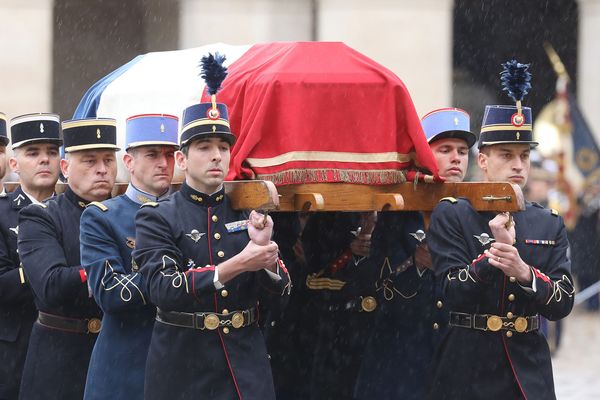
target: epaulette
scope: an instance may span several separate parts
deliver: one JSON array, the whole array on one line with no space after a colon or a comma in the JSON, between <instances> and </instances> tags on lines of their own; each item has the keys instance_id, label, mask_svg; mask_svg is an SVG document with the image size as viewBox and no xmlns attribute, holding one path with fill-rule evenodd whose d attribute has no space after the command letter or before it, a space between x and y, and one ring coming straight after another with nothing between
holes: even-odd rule
<instances>
[{"instance_id":1,"label":"epaulette","mask_svg":"<svg viewBox=\"0 0 600 400\"><path fill-rule=\"evenodd\" d=\"M102 203L97 201L94 201L85 206L87 207L86 208L93 205L100 209L101 211L106 212L108 209L108 207Z\"/></svg>"},{"instance_id":2,"label":"epaulette","mask_svg":"<svg viewBox=\"0 0 600 400\"><path fill-rule=\"evenodd\" d=\"M445 197L441 199L440 198L439 202L446 201L447 201L453 204L457 203L459 201L456 198L452 197Z\"/></svg>"},{"instance_id":3,"label":"epaulette","mask_svg":"<svg viewBox=\"0 0 600 400\"><path fill-rule=\"evenodd\" d=\"M557 217L558 215L559 217L559 211L555 209L550 209L550 211L552 215Z\"/></svg>"},{"instance_id":4,"label":"epaulette","mask_svg":"<svg viewBox=\"0 0 600 400\"><path fill-rule=\"evenodd\" d=\"M157 202L153 202L149 201L151 202L146 202L141 205L141 207L144 207L148 206L152 207L156 207L160 204Z\"/></svg>"}]
</instances>

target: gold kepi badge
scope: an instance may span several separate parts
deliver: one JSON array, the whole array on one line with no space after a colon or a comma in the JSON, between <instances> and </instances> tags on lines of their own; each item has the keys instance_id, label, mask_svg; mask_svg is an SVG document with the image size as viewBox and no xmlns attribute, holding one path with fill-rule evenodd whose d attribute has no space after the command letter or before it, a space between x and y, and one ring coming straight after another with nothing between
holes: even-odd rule
<instances>
[{"instance_id":1,"label":"gold kepi badge","mask_svg":"<svg viewBox=\"0 0 600 400\"><path fill-rule=\"evenodd\" d=\"M502 319L498 316L497 316L491 315L493 316L488 316L487 323L487 329L494 332L499 331L502 327Z\"/></svg>"},{"instance_id":2,"label":"gold kepi badge","mask_svg":"<svg viewBox=\"0 0 600 400\"><path fill-rule=\"evenodd\" d=\"M361 299L361 307L363 311L367 312L371 312L375 310L377 306L377 302L375 298L371 296L367 296Z\"/></svg>"},{"instance_id":3,"label":"gold kepi badge","mask_svg":"<svg viewBox=\"0 0 600 400\"><path fill-rule=\"evenodd\" d=\"M101 320L96 318L93 318L88 321L87 328L89 333L95 334L100 332L101 328Z\"/></svg>"},{"instance_id":4,"label":"gold kepi badge","mask_svg":"<svg viewBox=\"0 0 600 400\"><path fill-rule=\"evenodd\" d=\"M210 314L205 316L204 321L204 327L209 330L213 330L217 329L220 323L219 317L214 314Z\"/></svg>"}]
</instances>

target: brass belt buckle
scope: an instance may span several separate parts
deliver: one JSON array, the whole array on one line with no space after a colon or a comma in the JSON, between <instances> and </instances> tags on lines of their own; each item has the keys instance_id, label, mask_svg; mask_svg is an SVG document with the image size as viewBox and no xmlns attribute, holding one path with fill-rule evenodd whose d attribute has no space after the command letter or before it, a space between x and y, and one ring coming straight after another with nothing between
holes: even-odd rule
<instances>
[{"instance_id":1,"label":"brass belt buckle","mask_svg":"<svg viewBox=\"0 0 600 400\"><path fill-rule=\"evenodd\" d=\"M527 319L523 317L517 317L515 321L514 320L514 325L515 329L518 333L522 333L526 331L528 323Z\"/></svg>"},{"instance_id":2,"label":"brass belt buckle","mask_svg":"<svg viewBox=\"0 0 600 400\"><path fill-rule=\"evenodd\" d=\"M214 314L209 314L204 317L204 327L209 330L214 330L218 328L220 323L220 320L218 316Z\"/></svg>"},{"instance_id":3,"label":"brass belt buckle","mask_svg":"<svg viewBox=\"0 0 600 400\"><path fill-rule=\"evenodd\" d=\"M487 329L491 331L495 332L499 331L502 327L503 323L502 324L502 319L498 316L492 315L487 317Z\"/></svg>"},{"instance_id":4,"label":"brass belt buckle","mask_svg":"<svg viewBox=\"0 0 600 400\"><path fill-rule=\"evenodd\" d=\"M361 307L363 311L367 312L371 312L375 310L377 306L377 302L375 298L372 296L367 296L361 299Z\"/></svg>"},{"instance_id":5,"label":"brass belt buckle","mask_svg":"<svg viewBox=\"0 0 600 400\"><path fill-rule=\"evenodd\" d=\"M235 328L237 329L242 327L244 323L244 318L242 313L240 312L235 312L231 318L231 325Z\"/></svg>"},{"instance_id":6,"label":"brass belt buckle","mask_svg":"<svg viewBox=\"0 0 600 400\"><path fill-rule=\"evenodd\" d=\"M87 329L89 333L96 334L100 332L101 328L101 320L96 318L92 318L88 320L87 325Z\"/></svg>"}]
</instances>

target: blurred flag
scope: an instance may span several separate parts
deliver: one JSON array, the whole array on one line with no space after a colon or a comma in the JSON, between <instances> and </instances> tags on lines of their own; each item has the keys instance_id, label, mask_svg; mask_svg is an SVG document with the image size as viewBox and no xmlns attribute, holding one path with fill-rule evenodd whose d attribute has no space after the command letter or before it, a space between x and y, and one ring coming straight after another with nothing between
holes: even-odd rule
<instances>
[{"instance_id":1,"label":"blurred flag","mask_svg":"<svg viewBox=\"0 0 600 400\"><path fill-rule=\"evenodd\" d=\"M591 179L600 178L600 149L579 107L575 96L571 89L571 81L569 75L555 50L550 44L545 43L544 47L554 70L557 74L556 91L555 99L540 112L540 118L544 119L558 131L560 137L559 142L570 139L571 145L571 151L569 155L565 154L564 145L559 145L554 155L559 167L557 177L557 189L563 194L561 203L553 206L560 209L568 228L573 228L576 222L577 214L577 198L572 185L573 179L570 179L574 173L579 176L577 180L586 182Z\"/></svg>"},{"instance_id":2,"label":"blurred flag","mask_svg":"<svg viewBox=\"0 0 600 400\"><path fill-rule=\"evenodd\" d=\"M587 179L594 175L600 174L600 148L583 115L579 107L575 96L571 89L570 85L571 81L565 67L562 63L558 55L550 44L546 43L544 46L553 67L557 75L556 94L556 102L558 103L554 108L555 112L554 121L559 127L559 130L565 133L569 133L572 141L572 157L574 164L583 177Z\"/></svg>"},{"instance_id":3,"label":"blurred flag","mask_svg":"<svg viewBox=\"0 0 600 400\"><path fill-rule=\"evenodd\" d=\"M566 96L568 102L569 120L571 127L571 135L573 147L573 161L586 180L591 177L600 174L600 149L577 103L574 95L569 89L568 84Z\"/></svg>"}]
</instances>

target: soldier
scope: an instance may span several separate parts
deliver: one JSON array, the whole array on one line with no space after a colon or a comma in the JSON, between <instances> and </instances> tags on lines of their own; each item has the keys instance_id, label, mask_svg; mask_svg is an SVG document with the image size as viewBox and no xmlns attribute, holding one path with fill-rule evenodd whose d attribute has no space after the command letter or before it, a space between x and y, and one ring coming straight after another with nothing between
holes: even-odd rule
<instances>
[{"instance_id":1,"label":"soldier","mask_svg":"<svg viewBox=\"0 0 600 400\"><path fill-rule=\"evenodd\" d=\"M302 236L307 264L312 270L305 281L308 291L308 304L318 316L313 317L314 352L310 377L309 399L351 399L353 386L362 359L364 348L377 307L375 296L376 267L371 245L377 220L377 212L355 213L330 212L311 215L308 220Z\"/></svg>"},{"instance_id":2,"label":"soldier","mask_svg":"<svg viewBox=\"0 0 600 400\"><path fill-rule=\"evenodd\" d=\"M87 275L80 261L79 229L81 214L89 202L105 200L109 197L116 177L116 121L112 119L88 119L62 122L66 159L61 160L61 171L69 181L65 192L44 204L31 205L21 211L19 222L20 229L18 241L18 247L25 273L31 284L39 314L31 335L21 386L21 399L79 399L83 398L86 375L93 346L100 328L101 312L88 290Z\"/></svg>"},{"instance_id":3,"label":"soldier","mask_svg":"<svg viewBox=\"0 0 600 400\"><path fill-rule=\"evenodd\" d=\"M131 399L143 399L145 365L156 312L155 307L149 304L145 285L135 265L132 266L131 252L135 246L135 215L143 203L165 199L168 195L174 168L174 152L178 146L178 118L170 115L146 114L128 118L126 128L126 151L124 163L130 173L130 183L125 194L103 202L92 202L83 213L81 220L81 263L85 268L94 297L103 312L102 329L95 344L88 372L84 399L124 398Z\"/></svg>"},{"instance_id":4,"label":"soldier","mask_svg":"<svg viewBox=\"0 0 600 400\"><path fill-rule=\"evenodd\" d=\"M276 395L277 400L284 400L305 399L308 395L308 387L307 383L310 379L310 370L313 351L315 320L314 304L310 300L305 283L308 271L301 241L301 236L309 213L283 212L276 212L273 217L275 227L273 239L278 245L280 253L286 262L286 266L291 277L291 284L294 289L287 302L274 303L272 309L266 310L267 319L264 334L270 358Z\"/></svg>"},{"instance_id":5,"label":"soldier","mask_svg":"<svg viewBox=\"0 0 600 400\"><path fill-rule=\"evenodd\" d=\"M437 346L447 324L447 312L444 308L439 286L433 276L431 257L426 245L424 226L419 226L413 232L404 231L402 237L396 237L397 241L417 244L415 253L397 265L383 267L380 276L378 299L381 304L381 309L365 352L365 356L357 382L355 393L356 399L422 399L425 395L430 365ZM437 162L440 176L447 182L462 182L468 166L468 149L476 143L476 136L471 132L469 115L463 110L455 108L445 108L432 111L422 118L423 129ZM407 218L408 213L394 214L387 217L399 219ZM389 220L387 224L391 226L399 223Z\"/></svg>"},{"instance_id":6,"label":"soldier","mask_svg":"<svg viewBox=\"0 0 600 400\"><path fill-rule=\"evenodd\" d=\"M53 195L60 168L59 144L61 144L59 116L54 114L31 114L17 117L11 120L11 131L13 155L9 161L12 170L20 176L20 186L7 195L4 190L0 196L0 271L0 357L3 361L0 365L0 399L13 399L17 398L31 330L37 315L30 286L21 267L17 250L18 218L20 210L30 204L39 202ZM6 121L3 114L0 114L0 176L4 177L5 167L5 147L8 142L6 135Z\"/></svg>"},{"instance_id":7,"label":"soldier","mask_svg":"<svg viewBox=\"0 0 600 400\"><path fill-rule=\"evenodd\" d=\"M545 339L539 331L539 314L553 321L565 317L573 308L574 294L567 251L568 245L565 227L561 217L537 204L526 202L526 210L512 216L505 213L477 212L466 199L448 199L439 204L432 214L428 242L433 259L436 275L443 279L446 302L450 311L450 327L437 354L429 399L555 399L550 353ZM538 144L532 139L531 108L521 106L521 100L530 88L528 66L513 60L503 64L502 80L505 89L516 102L516 106L499 105L486 106L479 141L478 164L487 181L506 181L524 187L528 178L530 149Z\"/></svg>"},{"instance_id":8,"label":"soldier","mask_svg":"<svg viewBox=\"0 0 600 400\"><path fill-rule=\"evenodd\" d=\"M277 254L278 246L270 240L273 223L254 212L250 214L234 210L224 190L223 181L228 171L231 145L236 141L229 127L226 105L216 102L215 95L226 72L222 69L220 56L203 57L204 74L212 102L193 105L184 110L180 143L181 149L176 154L177 165L186 175L180 190L164 202L144 204L136 217L136 248L133 256L147 284L149 299L158 309L146 366L145 399L194 399L200 397L214 399L274 399L274 388L264 339L257 323L257 303L274 296L278 299L289 292L289 276ZM212 74L219 69L221 78L217 80Z\"/></svg>"}]
</instances>

